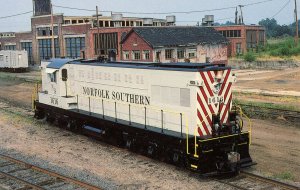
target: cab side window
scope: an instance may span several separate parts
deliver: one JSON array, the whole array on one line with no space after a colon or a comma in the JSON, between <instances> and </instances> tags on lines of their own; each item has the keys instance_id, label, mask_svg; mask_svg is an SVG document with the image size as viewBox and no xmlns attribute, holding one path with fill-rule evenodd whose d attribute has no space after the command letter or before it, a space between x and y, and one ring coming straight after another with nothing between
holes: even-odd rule
<instances>
[{"instance_id":1,"label":"cab side window","mask_svg":"<svg viewBox=\"0 0 300 190\"><path fill-rule=\"evenodd\" d=\"M56 73L58 72L54 72L52 73L48 73L48 77L50 81L56 83L57 82L57 78Z\"/></svg>"}]
</instances>

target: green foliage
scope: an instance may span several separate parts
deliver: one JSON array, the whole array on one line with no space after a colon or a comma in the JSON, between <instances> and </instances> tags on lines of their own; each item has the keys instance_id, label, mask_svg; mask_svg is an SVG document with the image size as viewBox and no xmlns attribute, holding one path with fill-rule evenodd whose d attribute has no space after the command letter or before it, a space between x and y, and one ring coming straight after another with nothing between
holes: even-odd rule
<instances>
[{"instance_id":1,"label":"green foliage","mask_svg":"<svg viewBox=\"0 0 300 190\"><path fill-rule=\"evenodd\" d=\"M272 19L266 18L268 19L264 19L259 22L259 25L265 26L266 30L266 33L267 37L278 37L287 36L291 36L295 34L295 23L294 23L290 25L279 25L275 19L274 18Z\"/></svg>"},{"instance_id":2,"label":"green foliage","mask_svg":"<svg viewBox=\"0 0 300 190\"><path fill-rule=\"evenodd\" d=\"M243 56L245 57L243 57L245 61L249 62L253 62L256 61L256 55L252 52L248 52Z\"/></svg>"},{"instance_id":3,"label":"green foliage","mask_svg":"<svg viewBox=\"0 0 300 190\"><path fill-rule=\"evenodd\" d=\"M284 57L288 57L293 56L300 55L300 45L296 46L294 42L294 39L290 37L286 38L284 38L275 40L273 39L268 43L264 49L264 52L272 56Z\"/></svg>"},{"instance_id":4,"label":"green foliage","mask_svg":"<svg viewBox=\"0 0 300 190\"><path fill-rule=\"evenodd\" d=\"M274 175L275 178L285 180L293 180L294 178L294 176L289 172L284 172L282 173L281 173Z\"/></svg>"}]
</instances>

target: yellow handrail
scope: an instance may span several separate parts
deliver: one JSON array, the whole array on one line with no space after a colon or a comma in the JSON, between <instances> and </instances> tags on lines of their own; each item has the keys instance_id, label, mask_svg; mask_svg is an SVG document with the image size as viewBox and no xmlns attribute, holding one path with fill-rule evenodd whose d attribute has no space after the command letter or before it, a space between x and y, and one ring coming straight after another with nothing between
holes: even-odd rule
<instances>
[{"instance_id":1,"label":"yellow handrail","mask_svg":"<svg viewBox=\"0 0 300 190\"><path fill-rule=\"evenodd\" d=\"M250 118L243 112L241 106L237 106L239 105L235 106L238 107L240 112L240 115L243 116L248 120L249 124L249 147L251 145L252 141L252 122Z\"/></svg>"},{"instance_id":2,"label":"yellow handrail","mask_svg":"<svg viewBox=\"0 0 300 190\"><path fill-rule=\"evenodd\" d=\"M175 114L182 114L182 119L185 120L186 136L187 141L186 144L186 148L187 154L191 154L189 152L189 145L188 147L189 139L189 130L188 119L185 113L181 113L173 111L168 109L164 109L164 112ZM77 95L78 99L79 97L90 98L91 98L102 101L103 100L105 102L115 103L116 101L114 101L97 97L93 97L82 95L81 96ZM148 105L147 108L149 108L151 110L161 111L162 110L157 107ZM131 104L129 105L135 107L140 108L144 108L144 106L143 105L139 105ZM128 106L128 104L120 102L117 102L119 104ZM70 90L69 92L71 92Z\"/></svg>"},{"instance_id":3,"label":"yellow handrail","mask_svg":"<svg viewBox=\"0 0 300 190\"><path fill-rule=\"evenodd\" d=\"M35 111L36 109L34 102L37 100L38 100L38 95L39 87L38 83L36 83L33 90L32 95L32 110Z\"/></svg>"}]
</instances>

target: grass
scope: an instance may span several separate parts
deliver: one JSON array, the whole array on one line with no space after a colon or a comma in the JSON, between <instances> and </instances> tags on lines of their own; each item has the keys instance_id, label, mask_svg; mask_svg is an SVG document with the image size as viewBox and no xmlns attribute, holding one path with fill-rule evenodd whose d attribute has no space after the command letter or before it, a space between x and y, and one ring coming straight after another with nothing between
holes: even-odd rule
<instances>
[{"instance_id":1,"label":"grass","mask_svg":"<svg viewBox=\"0 0 300 190\"><path fill-rule=\"evenodd\" d=\"M12 73L0 72L0 79L6 80L10 80L21 81L31 83L41 83L42 81L40 77L35 77L34 79L30 79L25 77L22 77L22 74L18 73Z\"/></svg>"},{"instance_id":2,"label":"grass","mask_svg":"<svg viewBox=\"0 0 300 190\"><path fill-rule=\"evenodd\" d=\"M259 102L247 101L236 99L234 99L233 102L234 104L250 106L254 106L263 108L272 109L276 109L290 111L300 111L300 108L295 106L287 105L278 104L270 103Z\"/></svg>"},{"instance_id":3,"label":"grass","mask_svg":"<svg viewBox=\"0 0 300 190\"><path fill-rule=\"evenodd\" d=\"M237 56L236 58L233 58L233 60L237 59L238 60L244 60L249 62L258 61L300 61L300 43L296 46L292 37L283 37L285 38L272 39L268 39L267 42L266 46L259 46L255 49L249 52L244 55Z\"/></svg>"},{"instance_id":4,"label":"grass","mask_svg":"<svg viewBox=\"0 0 300 190\"><path fill-rule=\"evenodd\" d=\"M288 172L284 172L277 174L273 175L273 177L278 179L285 180L290 180L290 181L294 180L294 177L292 173Z\"/></svg>"}]
</instances>

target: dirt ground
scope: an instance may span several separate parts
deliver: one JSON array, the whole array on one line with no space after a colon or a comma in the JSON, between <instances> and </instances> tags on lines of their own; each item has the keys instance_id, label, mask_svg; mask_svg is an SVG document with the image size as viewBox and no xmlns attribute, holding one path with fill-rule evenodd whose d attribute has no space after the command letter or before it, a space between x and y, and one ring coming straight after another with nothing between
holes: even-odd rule
<instances>
[{"instance_id":1,"label":"dirt ground","mask_svg":"<svg viewBox=\"0 0 300 190\"><path fill-rule=\"evenodd\" d=\"M300 96L300 67L296 68L291 68L283 70L235 70L234 72L237 76L237 82L234 87L236 91L255 93L261 93L268 94L281 95Z\"/></svg>"},{"instance_id":2,"label":"dirt ground","mask_svg":"<svg viewBox=\"0 0 300 190\"><path fill-rule=\"evenodd\" d=\"M84 136L75 134L41 122L37 122L32 119L5 112L0 109L0 148L13 152L43 160L50 164L64 168L70 168L81 171L88 171L93 175L98 176L108 182L118 185L117 189L223 189L232 189L215 181L204 179L187 171L125 150L90 139ZM251 153L254 161L259 164L251 168L256 172L268 176L300 182L300 161L299 157L300 149L299 129L288 127L283 127L268 121L254 120Z\"/></svg>"},{"instance_id":3,"label":"dirt ground","mask_svg":"<svg viewBox=\"0 0 300 190\"><path fill-rule=\"evenodd\" d=\"M157 161L151 159L125 150L90 139L84 136L75 134L43 123L36 122L6 113L0 110L0 149L8 150L8 152L16 152L29 157L33 157L37 160L43 160L49 164L64 168L69 168L80 171L87 171L92 175L100 178L111 184L116 184L116 189L209 189L233 189L217 182L201 178L185 170Z\"/></svg>"},{"instance_id":4,"label":"dirt ground","mask_svg":"<svg viewBox=\"0 0 300 190\"><path fill-rule=\"evenodd\" d=\"M216 189L220 188L219 184L200 179L190 174L175 167L134 154L124 150L91 140L83 136L70 133L48 125L25 121L21 118L6 113L0 110L0 148L16 151L29 156L35 156L62 167L69 167L90 172L107 180L117 184L121 184L121 187L132 189L189 189L203 187L202 189ZM273 177L300 182L300 129L287 126L283 126L273 121L253 120L253 143L251 147L251 154L254 161L259 164L252 168L257 172ZM0 79L0 101L8 101L16 106L31 108L31 96L34 88L34 84L14 80ZM260 83L255 80L249 80L249 74L245 71L239 71L239 81L244 81L244 85L238 82L237 86L244 86L250 89L255 87L260 88L264 87L268 90L272 88L279 90L280 85L274 82L272 76L283 77L294 76L293 83L296 89L300 92L299 80L300 78L298 70L293 71L289 70L283 72L282 75L278 73L283 71L263 71L267 76L267 78L261 77L262 73L257 71L248 71L251 73L259 72L254 75ZM279 103L286 99L285 97L275 96L272 100L268 95L265 99L258 95L248 94L252 96L250 99L258 98L261 102L266 100L271 102L278 101ZM291 85L282 85L281 90L292 90ZM294 97L285 101L289 102L300 100ZM243 94L245 99L249 99L249 96ZM256 82L262 85L255 85Z\"/></svg>"}]
</instances>

